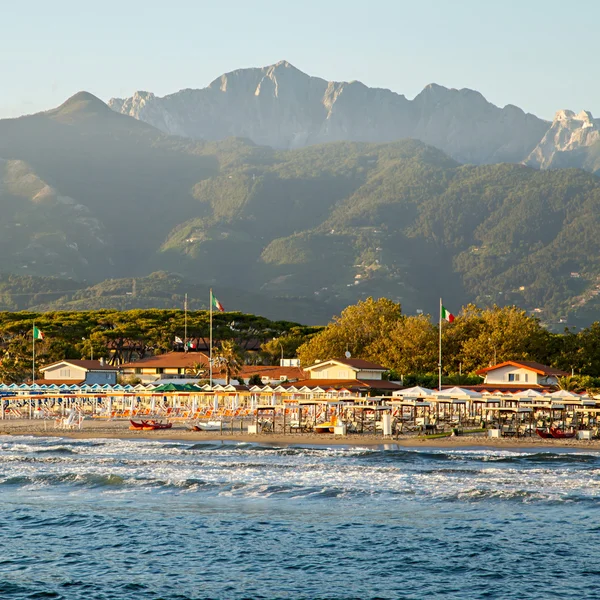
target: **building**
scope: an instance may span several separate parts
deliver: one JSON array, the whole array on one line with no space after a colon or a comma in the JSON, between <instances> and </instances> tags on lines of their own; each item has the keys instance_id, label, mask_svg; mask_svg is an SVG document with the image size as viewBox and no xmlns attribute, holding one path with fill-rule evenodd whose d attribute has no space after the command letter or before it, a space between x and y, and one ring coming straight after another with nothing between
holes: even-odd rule
<instances>
[{"instance_id":1,"label":"building","mask_svg":"<svg viewBox=\"0 0 600 600\"><path fill-rule=\"evenodd\" d=\"M384 367L375 363L360 359L345 358L343 359L333 359L320 362L305 368L311 379L348 380L382 380L383 373L389 370Z\"/></svg>"},{"instance_id":2,"label":"building","mask_svg":"<svg viewBox=\"0 0 600 600\"><path fill-rule=\"evenodd\" d=\"M202 352L170 352L165 354L149 357L121 365L121 371L125 377L137 377L144 383L149 383L161 379L175 379L195 377L203 378L208 377L209 367L209 356Z\"/></svg>"},{"instance_id":3,"label":"building","mask_svg":"<svg viewBox=\"0 0 600 600\"><path fill-rule=\"evenodd\" d=\"M569 376L567 372L532 361L507 361L496 365L482 369L476 372L480 376L485 377L484 385L489 386L515 386L523 388L537 386L544 387L557 385L560 377Z\"/></svg>"},{"instance_id":4,"label":"building","mask_svg":"<svg viewBox=\"0 0 600 600\"><path fill-rule=\"evenodd\" d=\"M65 384L69 385L96 384L103 385L108 384L113 385L117 383L117 377L120 371L118 367L106 365L103 359L97 360L66 360L66 359L43 367L39 369L44 378L37 382L48 385L53 384L60 385Z\"/></svg>"},{"instance_id":5,"label":"building","mask_svg":"<svg viewBox=\"0 0 600 600\"><path fill-rule=\"evenodd\" d=\"M253 376L258 375L261 379L262 385L278 385L284 382L294 382L305 378L305 372L298 366L284 366L244 365L238 376L247 381ZM222 379L221 375L213 378L217 380Z\"/></svg>"},{"instance_id":6,"label":"building","mask_svg":"<svg viewBox=\"0 0 600 600\"><path fill-rule=\"evenodd\" d=\"M306 387L310 389L335 390L345 390L353 394L388 394L403 388L399 384L383 379L383 375L388 369L375 363L360 359L346 358L342 359L332 359L320 362L305 368L304 371L309 374L309 378L290 384L297 388Z\"/></svg>"}]
</instances>

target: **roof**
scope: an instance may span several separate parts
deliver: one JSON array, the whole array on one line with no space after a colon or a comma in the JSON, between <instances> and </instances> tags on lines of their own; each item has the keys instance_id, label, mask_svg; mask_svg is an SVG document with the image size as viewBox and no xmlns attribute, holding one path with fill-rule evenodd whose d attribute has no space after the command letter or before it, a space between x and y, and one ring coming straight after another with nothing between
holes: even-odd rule
<instances>
[{"instance_id":1,"label":"roof","mask_svg":"<svg viewBox=\"0 0 600 600\"><path fill-rule=\"evenodd\" d=\"M271 366L259 365L244 365L239 374L240 377L247 378L257 375L261 377L268 377L273 380L280 380L282 376L290 380L304 379L305 375L304 371L299 367L283 367L276 365Z\"/></svg>"},{"instance_id":2,"label":"roof","mask_svg":"<svg viewBox=\"0 0 600 600\"><path fill-rule=\"evenodd\" d=\"M463 385L462 388L482 392L487 391L492 393L496 391L500 392L517 393L521 391L534 390L542 392L549 389L553 389L553 386L544 386L537 384L529 383L506 383L495 383L485 384L485 383L473 385ZM452 386L442 386L442 391L443 391Z\"/></svg>"},{"instance_id":3,"label":"roof","mask_svg":"<svg viewBox=\"0 0 600 600\"><path fill-rule=\"evenodd\" d=\"M384 380L363 380L353 379L349 380L313 379L306 379L287 384L283 384L284 387L293 386L297 388L304 387L312 388L319 387L326 389L332 388L336 389L345 388L350 391L358 389L393 390L399 390L403 387L396 383Z\"/></svg>"},{"instance_id":4,"label":"roof","mask_svg":"<svg viewBox=\"0 0 600 600\"><path fill-rule=\"evenodd\" d=\"M479 375L487 373L494 370L508 366L512 366L532 371L540 375L553 376L567 376L570 374L565 371L544 365L534 361L506 361L499 364L481 369L476 372Z\"/></svg>"},{"instance_id":5,"label":"roof","mask_svg":"<svg viewBox=\"0 0 600 600\"><path fill-rule=\"evenodd\" d=\"M363 370L382 371L387 371L388 369L376 363L361 359L344 358L340 359L333 359L327 360L314 364L306 368L306 370L311 370L329 363L336 363L345 365L357 371Z\"/></svg>"},{"instance_id":6,"label":"roof","mask_svg":"<svg viewBox=\"0 0 600 600\"><path fill-rule=\"evenodd\" d=\"M79 386L84 384L85 380L63 379L38 379L33 382L39 385L47 385L45 386L55 385L60 386L65 384L70 386L75 385Z\"/></svg>"},{"instance_id":7,"label":"roof","mask_svg":"<svg viewBox=\"0 0 600 600\"><path fill-rule=\"evenodd\" d=\"M64 359L45 366L40 368L40 371L43 372L49 369L57 366L61 364L67 364L82 368L88 371L119 371L119 367L111 365L102 364L99 360L71 359Z\"/></svg>"},{"instance_id":8,"label":"roof","mask_svg":"<svg viewBox=\"0 0 600 600\"><path fill-rule=\"evenodd\" d=\"M199 363L209 365L209 358L204 352L170 352L160 355L152 356L136 361L121 365L121 368L181 368L192 367Z\"/></svg>"}]
</instances>

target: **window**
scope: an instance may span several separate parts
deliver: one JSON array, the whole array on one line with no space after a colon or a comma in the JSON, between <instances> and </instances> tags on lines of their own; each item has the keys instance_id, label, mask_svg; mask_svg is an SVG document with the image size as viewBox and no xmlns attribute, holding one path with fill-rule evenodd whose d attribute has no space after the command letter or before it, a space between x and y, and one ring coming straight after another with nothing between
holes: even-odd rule
<instances>
[{"instance_id":1,"label":"window","mask_svg":"<svg viewBox=\"0 0 600 600\"><path fill-rule=\"evenodd\" d=\"M64 369L60 369L60 378L63 379L70 378L70 369L68 368Z\"/></svg>"},{"instance_id":2,"label":"window","mask_svg":"<svg viewBox=\"0 0 600 600\"><path fill-rule=\"evenodd\" d=\"M159 374L163 374L164 370L163 368L156 368L156 373Z\"/></svg>"},{"instance_id":3,"label":"window","mask_svg":"<svg viewBox=\"0 0 600 600\"><path fill-rule=\"evenodd\" d=\"M142 369L140 368L135 368L135 374L140 374L142 373Z\"/></svg>"},{"instance_id":4,"label":"window","mask_svg":"<svg viewBox=\"0 0 600 600\"><path fill-rule=\"evenodd\" d=\"M516 373L509 373L508 376L508 381L511 382L516 382L520 381L520 374Z\"/></svg>"}]
</instances>

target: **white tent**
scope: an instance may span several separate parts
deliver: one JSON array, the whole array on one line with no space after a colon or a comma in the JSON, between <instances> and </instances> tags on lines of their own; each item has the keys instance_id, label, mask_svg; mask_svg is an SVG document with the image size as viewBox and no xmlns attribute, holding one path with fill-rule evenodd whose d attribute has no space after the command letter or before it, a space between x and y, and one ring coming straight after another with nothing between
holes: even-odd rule
<instances>
[{"instance_id":1,"label":"white tent","mask_svg":"<svg viewBox=\"0 0 600 600\"><path fill-rule=\"evenodd\" d=\"M513 395L518 398L539 398L543 397L543 394L536 390L532 389L528 390L526 390L517 393Z\"/></svg>"},{"instance_id":2,"label":"white tent","mask_svg":"<svg viewBox=\"0 0 600 600\"><path fill-rule=\"evenodd\" d=\"M557 399L580 399L579 395L572 392L570 392L566 390L559 390L555 392L554 392L549 395L549 397Z\"/></svg>"},{"instance_id":3,"label":"white tent","mask_svg":"<svg viewBox=\"0 0 600 600\"><path fill-rule=\"evenodd\" d=\"M449 389L444 389L439 392L438 391L434 392L434 395L440 397L463 398L481 398L482 394L476 391L462 388L458 387L454 387Z\"/></svg>"},{"instance_id":4,"label":"white tent","mask_svg":"<svg viewBox=\"0 0 600 600\"><path fill-rule=\"evenodd\" d=\"M397 396L413 398L429 397L433 394L433 390L428 389L420 386L415 386L413 387L404 389L393 392L392 396Z\"/></svg>"}]
</instances>

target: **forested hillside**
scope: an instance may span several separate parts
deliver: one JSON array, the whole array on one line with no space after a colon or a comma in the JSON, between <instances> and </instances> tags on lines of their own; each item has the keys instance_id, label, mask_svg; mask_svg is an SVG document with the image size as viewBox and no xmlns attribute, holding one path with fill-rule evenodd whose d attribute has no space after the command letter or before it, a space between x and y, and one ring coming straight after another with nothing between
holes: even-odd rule
<instances>
[{"instance_id":1,"label":"forested hillside","mask_svg":"<svg viewBox=\"0 0 600 600\"><path fill-rule=\"evenodd\" d=\"M311 323L323 323L342 308L368 296L384 296L401 303L406 313L422 310L434 313L440 295L453 307L476 301L479 305L516 304L539 315L544 321L596 320L600 285L600 179L576 169L540 171L517 165L462 166L435 149L413 139L390 144L339 143L281 152L242 140L205 143L167 136L139 121L115 113L93 96L81 93L51 112L0 122L0 201L2 272L26 277L23 284L0 282L0 300L5 308L176 307L187 290L201 300L211 286L218 289L225 303L245 311ZM41 290L30 290L34 276L61 280L39 280ZM46 297L24 296L37 291L53 292Z\"/></svg>"}]
</instances>

